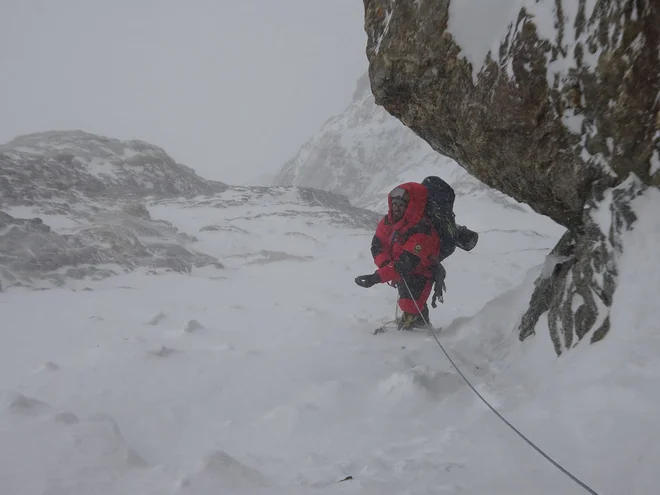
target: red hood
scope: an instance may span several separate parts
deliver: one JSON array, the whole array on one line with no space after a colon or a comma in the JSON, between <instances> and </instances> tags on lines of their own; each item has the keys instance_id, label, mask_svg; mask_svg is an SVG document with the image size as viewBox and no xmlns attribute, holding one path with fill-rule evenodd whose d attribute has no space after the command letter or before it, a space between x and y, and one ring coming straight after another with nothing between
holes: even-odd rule
<instances>
[{"instance_id":1,"label":"red hood","mask_svg":"<svg viewBox=\"0 0 660 495\"><path fill-rule=\"evenodd\" d=\"M397 186L406 190L411 197L403 218L398 222L392 225L393 230L403 233L420 222L424 216L425 209L427 201L427 188L419 183L411 182ZM388 219L392 224L392 200L388 194Z\"/></svg>"}]
</instances>

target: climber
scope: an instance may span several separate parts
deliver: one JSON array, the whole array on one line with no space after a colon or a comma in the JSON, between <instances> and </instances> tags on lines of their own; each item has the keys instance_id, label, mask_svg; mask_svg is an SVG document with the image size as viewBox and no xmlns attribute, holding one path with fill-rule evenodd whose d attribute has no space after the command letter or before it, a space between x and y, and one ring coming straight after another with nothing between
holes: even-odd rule
<instances>
[{"instance_id":1,"label":"climber","mask_svg":"<svg viewBox=\"0 0 660 495\"><path fill-rule=\"evenodd\" d=\"M420 183L408 182L393 189L388 196L388 212L380 221L372 240L371 252L378 269L372 274L358 276L355 280L356 284L368 288L378 283L392 283L398 290L399 296L398 304L404 315L396 322L399 329L407 329L426 326L425 322L430 324L427 301L431 293L440 254L440 238L426 215L428 189Z\"/></svg>"}]
</instances>

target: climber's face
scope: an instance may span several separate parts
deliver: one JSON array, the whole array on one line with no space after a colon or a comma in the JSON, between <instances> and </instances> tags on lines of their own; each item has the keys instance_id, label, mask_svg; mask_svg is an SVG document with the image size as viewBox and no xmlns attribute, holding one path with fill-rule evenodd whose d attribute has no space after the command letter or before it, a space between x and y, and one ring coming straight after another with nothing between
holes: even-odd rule
<instances>
[{"instance_id":1,"label":"climber's face","mask_svg":"<svg viewBox=\"0 0 660 495\"><path fill-rule=\"evenodd\" d=\"M390 193L390 197L392 205L392 221L397 222L402 219L404 215L408 205L410 197L408 192L404 188L397 187Z\"/></svg>"},{"instance_id":2,"label":"climber's face","mask_svg":"<svg viewBox=\"0 0 660 495\"><path fill-rule=\"evenodd\" d=\"M407 203L400 201L393 201L392 206L392 216L394 221L397 222L402 219L404 215L407 208Z\"/></svg>"}]
</instances>

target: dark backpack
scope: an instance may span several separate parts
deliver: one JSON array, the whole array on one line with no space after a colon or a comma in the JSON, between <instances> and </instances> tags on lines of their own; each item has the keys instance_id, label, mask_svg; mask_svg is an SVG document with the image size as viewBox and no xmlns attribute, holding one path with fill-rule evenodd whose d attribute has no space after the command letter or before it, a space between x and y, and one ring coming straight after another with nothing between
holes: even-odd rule
<instances>
[{"instance_id":1,"label":"dark backpack","mask_svg":"<svg viewBox=\"0 0 660 495\"><path fill-rule=\"evenodd\" d=\"M478 240L478 234L461 225L456 225L455 216L453 211L455 196L453 188L438 176L428 176L420 183L427 188L428 192L425 214L432 224L439 236L441 245L440 262L452 254L457 246L464 250L469 251L474 248Z\"/></svg>"},{"instance_id":2,"label":"dark backpack","mask_svg":"<svg viewBox=\"0 0 660 495\"><path fill-rule=\"evenodd\" d=\"M427 202L425 212L426 217L430 220L440 238L441 253L440 254L440 262L453 253L455 249L456 224L453 210L455 195L452 187L439 177L429 176L422 181L422 185L426 187L428 191Z\"/></svg>"}]
</instances>

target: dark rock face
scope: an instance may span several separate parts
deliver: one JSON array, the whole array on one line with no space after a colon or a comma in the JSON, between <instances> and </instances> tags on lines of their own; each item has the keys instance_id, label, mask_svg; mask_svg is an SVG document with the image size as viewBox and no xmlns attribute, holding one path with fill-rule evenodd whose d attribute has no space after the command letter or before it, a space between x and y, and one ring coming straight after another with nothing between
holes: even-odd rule
<instances>
[{"instance_id":1,"label":"dark rock face","mask_svg":"<svg viewBox=\"0 0 660 495\"><path fill-rule=\"evenodd\" d=\"M519 11L501 40L499 53L490 53L482 68L469 65L451 33L450 0L430 0L416 1L364 0L370 80L376 101L429 143L437 151L454 159L477 178L572 229L582 223L582 209L596 180L609 180L613 186L633 172L645 183L660 182L660 176L653 164L660 147L660 58L660 7L654 0L605 0L597 2L592 12L587 12L587 1L581 0L573 16L566 15L578 0L543 0ZM539 19L533 9L555 4L554 19ZM555 28L551 34L538 27L549 21Z\"/></svg>"},{"instance_id":2,"label":"dark rock face","mask_svg":"<svg viewBox=\"0 0 660 495\"><path fill-rule=\"evenodd\" d=\"M553 343L558 354L587 337L595 343L609 332L609 311L616 288L618 256L622 251L621 236L636 221L630 202L647 187L660 185L660 4L655 0L542 0L526 2L490 46L500 47L475 60L467 47L458 45L457 38L476 26L460 25L455 12L471 0L411 0L406 1L364 0L370 82L376 101L442 154L449 156L481 181L532 207L569 229L548 258L548 267L536 283L536 289L519 327L521 340L533 334L540 316L546 313Z\"/></svg>"}]
</instances>

